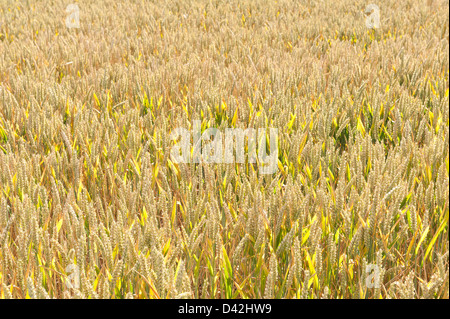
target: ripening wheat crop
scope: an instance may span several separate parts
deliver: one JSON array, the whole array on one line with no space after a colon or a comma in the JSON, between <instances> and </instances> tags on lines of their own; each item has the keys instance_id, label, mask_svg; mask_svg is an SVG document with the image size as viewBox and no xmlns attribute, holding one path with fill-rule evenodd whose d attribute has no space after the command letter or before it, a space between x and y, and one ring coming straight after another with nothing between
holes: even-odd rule
<instances>
[{"instance_id":1,"label":"ripening wheat crop","mask_svg":"<svg viewBox=\"0 0 450 319\"><path fill-rule=\"evenodd\" d=\"M449 298L449 24L448 1L379 0L380 28L368 29L364 10L370 2L359 0L255 0L79 1L79 28L66 27L66 0L0 1L0 298ZM201 128L278 128L278 171L270 175L259 174L257 163L176 163L169 154L174 145L169 133L178 126L190 130L195 120L201 121Z\"/></svg>"}]
</instances>

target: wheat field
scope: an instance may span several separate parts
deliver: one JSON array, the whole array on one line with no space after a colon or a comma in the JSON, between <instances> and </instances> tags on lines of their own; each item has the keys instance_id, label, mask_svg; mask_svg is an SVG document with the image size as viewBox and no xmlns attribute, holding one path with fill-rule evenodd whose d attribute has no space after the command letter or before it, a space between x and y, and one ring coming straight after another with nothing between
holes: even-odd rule
<instances>
[{"instance_id":1,"label":"wheat field","mask_svg":"<svg viewBox=\"0 0 450 319\"><path fill-rule=\"evenodd\" d=\"M244 298L331 299L449 298L449 25L448 0L374 0L380 9L380 27L367 28L365 7L372 2L357 0L234 0L72 1L79 7L79 27L66 27L68 1L24 1L0 0L0 298ZM277 173L259 174L258 163L177 163L169 154L175 143L169 136L177 126L191 130L195 120L201 121L201 128L278 128Z\"/></svg>"}]
</instances>

